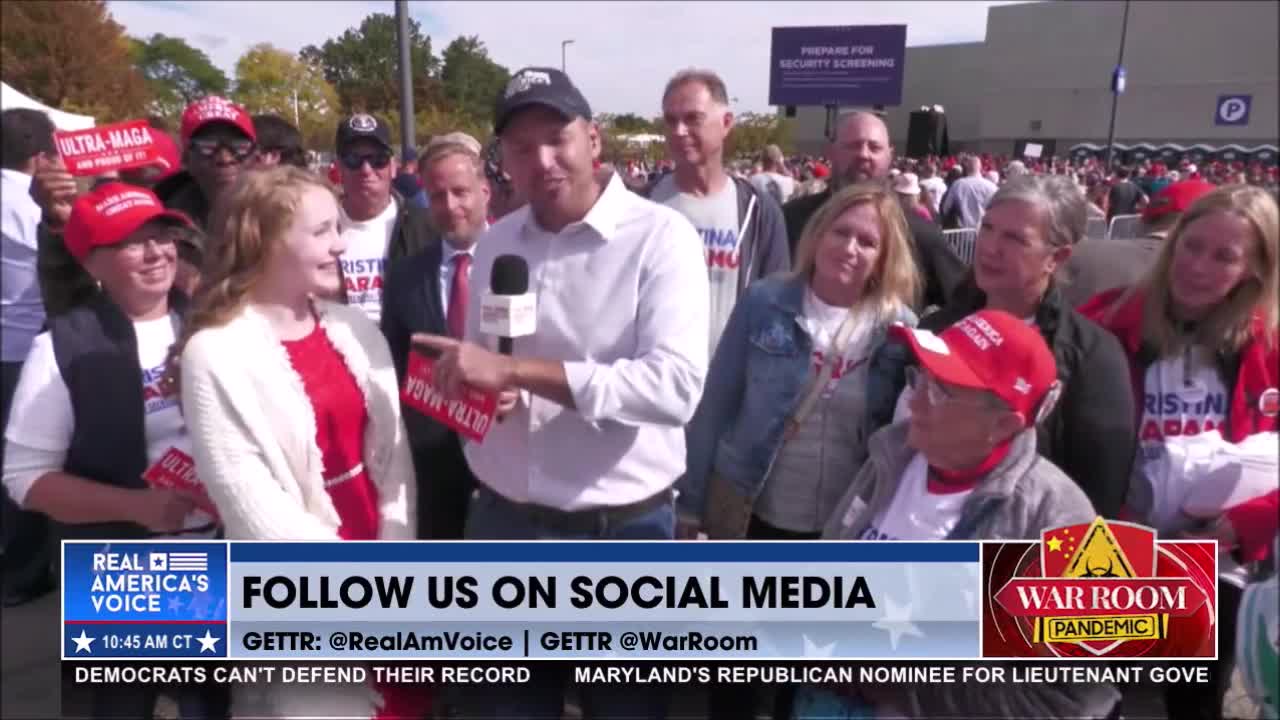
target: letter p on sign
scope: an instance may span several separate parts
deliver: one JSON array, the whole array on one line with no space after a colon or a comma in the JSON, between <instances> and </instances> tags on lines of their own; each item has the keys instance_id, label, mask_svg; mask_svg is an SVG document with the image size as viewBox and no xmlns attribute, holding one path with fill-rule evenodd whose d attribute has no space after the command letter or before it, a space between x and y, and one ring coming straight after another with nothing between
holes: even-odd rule
<instances>
[{"instance_id":1,"label":"letter p on sign","mask_svg":"<svg viewBox=\"0 0 1280 720\"><path fill-rule=\"evenodd\" d=\"M1218 97L1215 118L1215 124L1221 126L1243 126L1248 125L1252 95L1223 95Z\"/></svg>"}]
</instances>

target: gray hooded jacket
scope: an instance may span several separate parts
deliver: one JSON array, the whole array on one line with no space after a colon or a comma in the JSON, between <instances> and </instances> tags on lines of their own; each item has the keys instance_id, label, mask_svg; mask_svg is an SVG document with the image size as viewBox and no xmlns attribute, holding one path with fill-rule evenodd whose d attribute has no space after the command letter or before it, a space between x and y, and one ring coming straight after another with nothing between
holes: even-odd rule
<instances>
[{"instance_id":1,"label":"gray hooded jacket","mask_svg":"<svg viewBox=\"0 0 1280 720\"><path fill-rule=\"evenodd\" d=\"M1068 476L1036 452L1036 433L1028 429L1014 438L1008 457L979 482L961 510L961 517L947 540L1009 539L1039 540L1041 530L1093 521L1095 513L1087 497ZM997 686L959 683L955 684L894 684L892 704L906 716L939 718L976 717L1019 719L1037 717L1106 717L1121 696L1111 684L1041 683ZM900 422L877 431L869 440L869 458L831 515L823 539L856 539L892 501L905 469L916 452L906 445L907 422Z\"/></svg>"}]
</instances>

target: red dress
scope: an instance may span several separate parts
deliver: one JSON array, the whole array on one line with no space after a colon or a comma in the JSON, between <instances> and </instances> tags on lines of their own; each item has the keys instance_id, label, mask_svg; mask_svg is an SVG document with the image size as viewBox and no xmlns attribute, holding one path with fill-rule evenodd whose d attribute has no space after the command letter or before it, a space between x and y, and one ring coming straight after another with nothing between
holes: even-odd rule
<instances>
[{"instance_id":1,"label":"red dress","mask_svg":"<svg viewBox=\"0 0 1280 720\"><path fill-rule=\"evenodd\" d=\"M300 340L283 342L294 369L300 376L316 420L316 442L321 452L326 489L340 518L339 535L344 540L378 540L380 520L377 489L363 464L365 430L368 423L368 414L363 395L343 359L317 322L316 329ZM378 720L402 720L427 717L431 711L430 695L426 686L407 684L375 684L385 701L377 716Z\"/></svg>"}]
</instances>

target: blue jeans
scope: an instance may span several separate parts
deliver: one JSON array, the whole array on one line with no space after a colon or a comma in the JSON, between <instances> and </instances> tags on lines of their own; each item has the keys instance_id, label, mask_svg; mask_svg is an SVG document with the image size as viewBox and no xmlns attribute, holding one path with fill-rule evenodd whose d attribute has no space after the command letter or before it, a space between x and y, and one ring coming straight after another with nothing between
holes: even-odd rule
<instances>
[{"instance_id":1,"label":"blue jeans","mask_svg":"<svg viewBox=\"0 0 1280 720\"><path fill-rule=\"evenodd\" d=\"M673 502L669 502L619 524L612 524L602 515L596 523L596 532L565 534L532 519L519 508L487 489L481 488L473 498L469 509L466 527L466 539L506 540L669 540L674 538L675 514ZM530 683L524 685L477 687L465 694L460 720L484 718L495 720L514 718L533 720L560 720L563 713L565 691L573 666L560 663L540 663L532 666ZM665 720L672 689L662 686L578 686L584 720Z\"/></svg>"}]
</instances>

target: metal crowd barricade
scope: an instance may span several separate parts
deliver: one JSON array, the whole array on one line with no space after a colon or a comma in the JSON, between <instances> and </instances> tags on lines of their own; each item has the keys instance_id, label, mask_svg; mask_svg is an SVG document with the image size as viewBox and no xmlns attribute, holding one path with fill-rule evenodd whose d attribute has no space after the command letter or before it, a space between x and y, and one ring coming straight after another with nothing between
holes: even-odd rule
<instances>
[{"instance_id":1,"label":"metal crowd barricade","mask_svg":"<svg viewBox=\"0 0 1280 720\"><path fill-rule=\"evenodd\" d=\"M972 265L975 253L977 233L977 229L952 229L943 231L942 235L948 246L965 264Z\"/></svg>"},{"instance_id":2,"label":"metal crowd barricade","mask_svg":"<svg viewBox=\"0 0 1280 720\"><path fill-rule=\"evenodd\" d=\"M1129 239L1137 237L1141 228L1141 215L1137 214L1131 214L1129 215L1118 215L1113 217L1108 228L1107 235L1107 239Z\"/></svg>"},{"instance_id":3,"label":"metal crowd barricade","mask_svg":"<svg viewBox=\"0 0 1280 720\"><path fill-rule=\"evenodd\" d=\"M1108 235L1108 226L1105 218L1090 218L1087 223L1085 234L1085 238L1093 240L1105 240Z\"/></svg>"}]
</instances>

